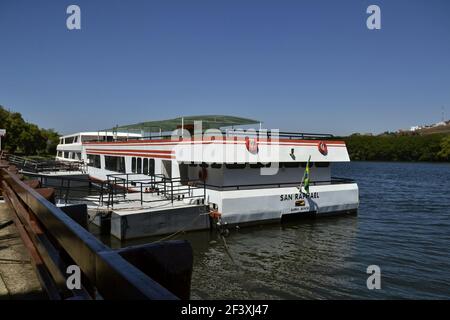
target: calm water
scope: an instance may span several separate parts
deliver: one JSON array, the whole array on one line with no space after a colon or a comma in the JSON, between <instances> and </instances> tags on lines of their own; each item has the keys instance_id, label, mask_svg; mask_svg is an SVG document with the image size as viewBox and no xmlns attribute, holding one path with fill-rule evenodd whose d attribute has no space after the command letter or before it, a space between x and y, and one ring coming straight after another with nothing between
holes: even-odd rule
<instances>
[{"instance_id":1,"label":"calm water","mask_svg":"<svg viewBox=\"0 0 450 320\"><path fill-rule=\"evenodd\" d=\"M181 235L177 238L191 241L194 251L194 271L192 281L192 299L291 299L374 298L378 299L397 298L450 298L450 164L353 162L335 167L334 176L355 178L360 188L360 208L358 216L331 218L232 230L226 239L229 255L221 238L216 233L202 232ZM368 290L366 286L366 267L373 264L381 266L381 290Z\"/></svg>"}]
</instances>

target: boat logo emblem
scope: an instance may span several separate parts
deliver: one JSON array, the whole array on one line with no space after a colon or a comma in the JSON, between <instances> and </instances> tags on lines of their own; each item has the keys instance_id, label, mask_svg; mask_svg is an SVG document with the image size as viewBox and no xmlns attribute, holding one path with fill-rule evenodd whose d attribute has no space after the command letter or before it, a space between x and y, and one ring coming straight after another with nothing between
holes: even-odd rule
<instances>
[{"instance_id":1,"label":"boat logo emblem","mask_svg":"<svg viewBox=\"0 0 450 320\"><path fill-rule=\"evenodd\" d=\"M254 154L258 152L258 144L256 139L251 139L248 137L245 138L245 143L246 147L249 152Z\"/></svg>"},{"instance_id":2,"label":"boat logo emblem","mask_svg":"<svg viewBox=\"0 0 450 320\"><path fill-rule=\"evenodd\" d=\"M320 141L318 145L318 149L321 154L325 156L327 155L328 151L327 144L325 142L321 141Z\"/></svg>"}]
</instances>

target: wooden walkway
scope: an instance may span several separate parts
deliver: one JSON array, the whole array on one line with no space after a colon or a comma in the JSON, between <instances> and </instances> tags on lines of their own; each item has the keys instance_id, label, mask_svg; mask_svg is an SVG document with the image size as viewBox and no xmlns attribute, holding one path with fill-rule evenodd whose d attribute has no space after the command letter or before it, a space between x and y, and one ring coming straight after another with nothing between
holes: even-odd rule
<instances>
[{"instance_id":1,"label":"wooden walkway","mask_svg":"<svg viewBox=\"0 0 450 320\"><path fill-rule=\"evenodd\" d=\"M42 290L36 274L30 262L30 258L26 249L23 244L21 239L14 224L12 224L0 229L0 300L9 300L46 299L46 295ZM11 212L8 206L4 203L0 203L0 225L11 220Z\"/></svg>"}]
</instances>

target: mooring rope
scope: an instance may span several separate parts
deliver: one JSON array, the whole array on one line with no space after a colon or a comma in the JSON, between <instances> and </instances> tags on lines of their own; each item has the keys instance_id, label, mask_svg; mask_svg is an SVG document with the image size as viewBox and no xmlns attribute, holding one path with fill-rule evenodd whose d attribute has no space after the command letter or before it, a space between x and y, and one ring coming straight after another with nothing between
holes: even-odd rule
<instances>
[{"instance_id":1,"label":"mooring rope","mask_svg":"<svg viewBox=\"0 0 450 320\"><path fill-rule=\"evenodd\" d=\"M194 223L200 217L205 215L209 215L209 213L200 213L196 218L192 220L190 225L188 225L176 232L160 239L152 242L149 244L153 244L159 242L164 241L171 238L180 233L185 231L187 228L188 227Z\"/></svg>"}]
</instances>

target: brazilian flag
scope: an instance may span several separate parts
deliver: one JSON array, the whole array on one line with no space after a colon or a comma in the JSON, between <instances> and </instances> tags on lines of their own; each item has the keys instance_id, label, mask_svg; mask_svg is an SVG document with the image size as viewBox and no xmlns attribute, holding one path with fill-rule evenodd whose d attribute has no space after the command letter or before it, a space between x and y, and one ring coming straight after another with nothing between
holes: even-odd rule
<instances>
[{"instance_id":1,"label":"brazilian flag","mask_svg":"<svg viewBox=\"0 0 450 320\"><path fill-rule=\"evenodd\" d=\"M307 195L311 194L310 193L309 191L310 179L310 160L311 156L309 156L304 173L304 175L302 181L302 185Z\"/></svg>"}]
</instances>

